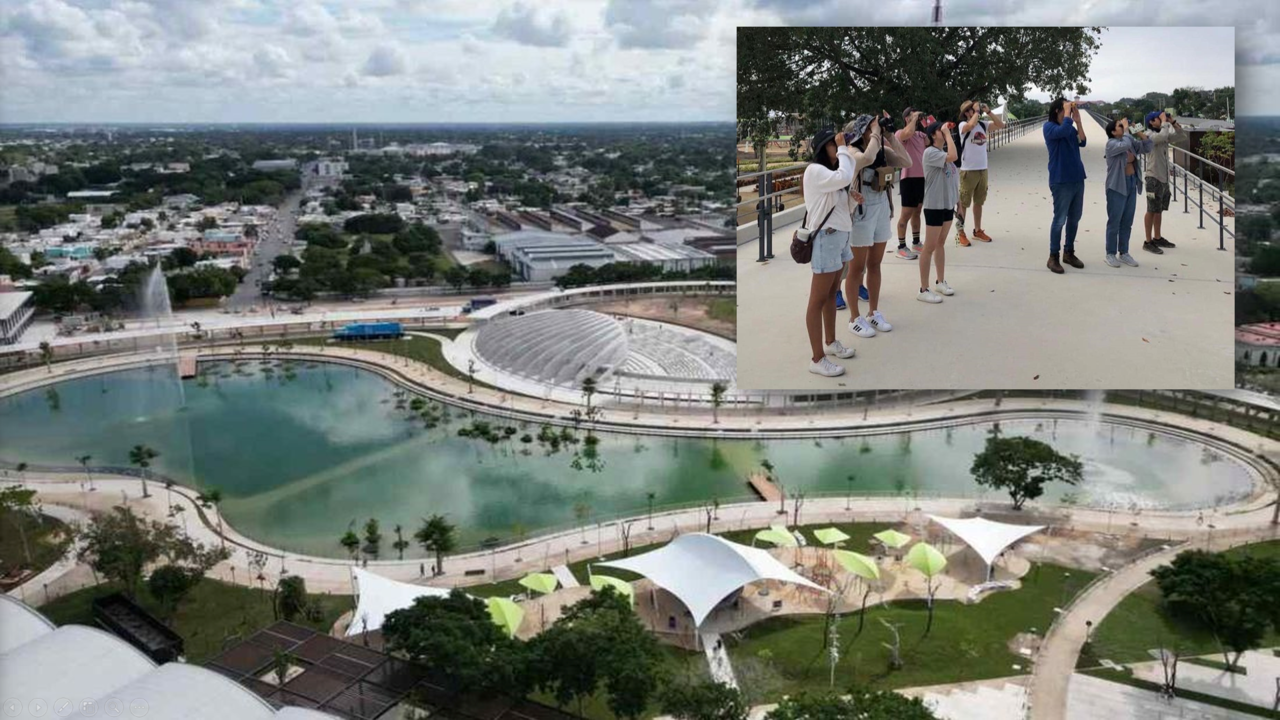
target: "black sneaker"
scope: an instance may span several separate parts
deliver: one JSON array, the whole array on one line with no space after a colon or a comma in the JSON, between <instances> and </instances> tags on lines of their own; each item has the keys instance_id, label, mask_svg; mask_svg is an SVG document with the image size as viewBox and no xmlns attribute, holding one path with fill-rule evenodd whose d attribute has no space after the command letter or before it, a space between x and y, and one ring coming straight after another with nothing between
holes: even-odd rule
<instances>
[{"instance_id":1,"label":"black sneaker","mask_svg":"<svg viewBox=\"0 0 1280 720\"><path fill-rule=\"evenodd\" d=\"M1143 250L1157 254L1163 254L1163 250L1153 241L1144 241L1143 246Z\"/></svg>"},{"instance_id":2,"label":"black sneaker","mask_svg":"<svg viewBox=\"0 0 1280 720\"><path fill-rule=\"evenodd\" d=\"M1153 240L1156 245L1162 248L1174 248L1177 246L1175 244L1161 237L1160 237Z\"/></svg>"}]
</instances>

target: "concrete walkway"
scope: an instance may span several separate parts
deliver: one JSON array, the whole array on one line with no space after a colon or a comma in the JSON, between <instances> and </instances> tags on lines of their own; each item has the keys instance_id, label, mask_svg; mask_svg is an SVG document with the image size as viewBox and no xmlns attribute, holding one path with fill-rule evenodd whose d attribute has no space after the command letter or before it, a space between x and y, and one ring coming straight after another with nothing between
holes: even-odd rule
<instances>
[{"instance_id":1,"label":"concrete walkway","mask_svg":"<svg viewBox=\"0 0 1280 720\"><path fill-rule=\"evenodd\" d=\"M918 264L895 257L896 239L886 246L880 309L895 329L871 339L856 338L847 329L849 312L838 313L837 338L857 350L857 358L845 361L846 375L827 379L807 372L809 350L804 318L812 270L789 259L788 246L795 224L774 228L774 260L759 264L756 241L739 246L737 268L740 328L738 336L738 382L741 387L764 389L976 388L1219 388L1232 387L1233 265L1231 238L1226 238L1226 252L1218 250L1218 228L1207 220L1201 231L1197 213L1183 214L1181 199L1164 214L1163 235L1178 246L1161 256L1141 251L1143 199L1139 198L1130 251L1141 267L1112 269L1103 263L1105 232L1105 134L1097 123L1085 117L1088 145L1081 151L1089 178L1076 251L1086 268L1055 276L1045 268L1052 211L1047 178L1047 153L1039 130L991 152L988 197L982 225L995 241L961 248L954 243L954 228L946 246L946 277L957 293L937 306L916 301Z\"/></svg>"},{"instance_id":2,"label":"concrete walkway","mask_svg":"<svg viewBox=\"0 0 1280 720\"><path fill-rule=\"evenodd\" d=\"M710 675L716 682L736 688L738 684L732 668L730 658L720 635L716 633L704 632L700 634L704 652L707 659Z\"/></svg>"},{"instance_id":3,"label":"concrete walkway","mask_svg":"<svg viewBox=\"0 0 1280 720\"><path fill-rule=\"evenodd\" d=\"M1190 549L1225 549L1226 543L1220 538L1214 547L1208 544L1210 539L1205 533L1186 535L1187 540L1141 558L1100 579L1079 595L1051 627L1039 649L1034 667L1029 698L1031 717L1037 720L1064 720L1067 716L1067 697L1068 685L1060 680L1074 672L1079 655L1086 639L1087 621L1092 621L1095 627L1127 596L1152 579L1149 573L1157 567L1171 562L1178 553ZM1237 545L1280 538L1280 527L1269 525L1244 529L1230 538L1229 545Z\"/></svg>"},{"instance_id":4,"label":"concrete walkway","mask_svg":"<svg viewBox=\"0 0 1280 720\"><path fill-rule=\"evenodd\" d=\"M551 570L553 574L563 588L574 588L580 585L576 577L570 570L567 565L555 565Z\"/></svg>"}]
</instances>

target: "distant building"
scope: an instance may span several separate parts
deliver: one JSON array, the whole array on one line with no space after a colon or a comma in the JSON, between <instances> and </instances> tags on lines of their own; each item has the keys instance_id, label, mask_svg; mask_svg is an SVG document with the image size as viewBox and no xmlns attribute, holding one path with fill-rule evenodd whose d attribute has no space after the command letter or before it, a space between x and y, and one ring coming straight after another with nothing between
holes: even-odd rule
<instances>
[{"instance_id":1,"label":"distant building","mask_svg":"<svg viewBox=\"0 0 1280 720\"><path fill-rule=\"evenodd\" d=\"M702 267L715 264L716 260L714 256L696 248L683 245L668 245L649 242L636 242L624 244L610 246L619 260L660 266L663 271L678 271L687 272Z\"/></svg>"},{"instance_id":2,"label":"distant building","mask_svg":"<svg viewBox=\"0 0 1280 720\"><path fill-rule=\"evenodd\" d=\"M551 281L567 273L572 266L580 264L597 267L617 261L617 257L612 250L589 238L582 236L570 236L566 234L527 230L508 233L494 237L494 242L499 257L507 261L516 273L526 281L535 282Z\"/></svg>"},{"instance_id":3,"label":"distant building","mask_svg":"<svg viewBox=\"0 0 1280 720\"><path fill-rule=\"evenodd\" d=\"M113 190L79 190L69 192L65 195L69 199L98 199L109 198L117 193Z\"/></svg>"},{"instance_id":4,"label":"distant building","mask_svg":"<svg viewBox=\"0 0 1280 720\"><path fill-rule=\"evenodd\" d=\"M1236 328L1236 361L1240 364L1257 367L1280 368L1280 323L1272 322L1243 325Z\"/></svg>"},{"instance_id":5,"label":"distant building","mask_svg":"<svg viewBox=\"0 0 1280 720\"><path fill-rule=\"evenodd\" d=\"M12 345L19 341L23 333L31 324L35 311L33 300L33 293L25 291L12 291L10 292L0 292L0 345Z\"/></svg>"},{"instance_id":6,"label":"distant building","mask_svg":"<svg viewBox=\"0 0 1280 720\"><path fill-rule=\"evenodd\" d=\"M348 170L348 164L344 159L335 157L320 158L315 164L315 175L325 178L334 178L343 176Z\"/></svg>"},{"instance_id":7,"label":"distant building","mask_svg":"<svg viewBox=\"0 0 1280 720\"><path fill-rule=\"evenodd\" d=\"M205 230L200 239L191 243L191 248L199 254L209 253L217 257L223 257L242 258L247 256L252 247L252 243L240 233L221 229Z\"/></svg>"},{"instance_id":8,"label":"distant building","mask_svg":"<svg viewBox=\"0 0 1280 720\"><path fill-rule=\"evenodd\" d=\"M298 164L298 160L291 158L286 158L282 159L276 159L260 160L256 161L252 164L252 168L256 170L266 171L295 170Z\"/></svg>"},{"instance_id":9,"label":"distant building","mask_svg":"<svg viewBox=\"0 0 1280 720\"><path fill-rule=\"evenodd\" d=\"M199 202L199 197L193 194L187 193L165 196L162 201L163 207L184 210L190 206Z\"/></svg>"}]
</instances>

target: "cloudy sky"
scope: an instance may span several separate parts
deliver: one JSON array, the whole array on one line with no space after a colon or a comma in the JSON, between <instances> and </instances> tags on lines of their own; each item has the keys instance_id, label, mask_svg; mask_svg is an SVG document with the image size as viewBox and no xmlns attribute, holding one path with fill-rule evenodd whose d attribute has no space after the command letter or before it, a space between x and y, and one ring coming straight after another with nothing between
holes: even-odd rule
<instances>
[{"instance_id":1,"label":"cloudy sky","mask_svg":"<svg viewBox=\"0 0 1280 720\"><path fill-rule=\"evenodd\" d=\"M739 24L923 24L933 0L254 0L0 0L0 122L270 122L274 121L467 122L731 120L734 116L735 27ZM1280 114L1280 77L1280 31L1268 0L944 0L944 21L951 24L1235 25L1241 114ZM1110 43L1105 53L1116 52L1118 63L1162 86L1224 84L1225 54L1211 52L1219 37L1191 32L1160 44L1145 58L1142 43ZM1099 72L1092 82L1097 98L1119 92L1124 78Z\"/></svg>"}]
</instances>

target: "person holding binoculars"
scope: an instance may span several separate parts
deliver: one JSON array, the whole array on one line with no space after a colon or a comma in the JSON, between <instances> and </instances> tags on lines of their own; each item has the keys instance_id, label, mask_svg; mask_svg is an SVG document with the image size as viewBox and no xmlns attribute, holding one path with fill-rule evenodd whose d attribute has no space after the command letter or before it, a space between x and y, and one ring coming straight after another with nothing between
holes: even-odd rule
<instances>
[{"instance_id":1,"label":"person holding binoculars","mask_svg":"<svg viewBox=\"0 0 1280 720\"><path fill-rule=\"evenodd\" d=\"M885 254L885 245L892 236L890 219L893 213L891 190L896 170L910 166L911 158L895 133L891 115L883 110L881 116L859 115L844 128L855 163L855 177L852 189L856 202L852 206L852 227L850 240L853 256L846 277L845 295L851 314L849 330L858 337L871 338L879 332L890 332L892 327L879 310L880 289L882 282L881 263ZM860 314L858 290L865 272L869 311L865 316Z\"/></svg>"},{"instance_id":2,"label":"person holding binoculars","mask_svg":"<svg viewBox=\"0 0 1280 720\"><path fill-rule=\"evenodd\" d=\"M1129 253L1129 243L1138 194L1142 192L1142 183L1137 166L1137 156L1150 153L1154 143L1141 132L1130 134L1130 125L1127 117L1109 121L1105 129L1108 136L1105 152L1107 170L1105 186L1107 215L1105 263L1109 266L1117 269L1122 264L1137 268L1138 264Z\"/></svg>"},{"instance_id":3,"label":"person holding binoculars","mask_svg":"<svg viewBox=\"0 0 1280 720\"><path fill-rule=\"evenodd\" d=\"M942 303L943 297L955 294L944 277L945 253L945 240L955 214L955 207L960 195L959 173L954 165L959 155L952 133L954 123L934 122L925 129L924 133L930 144L921 155L925 185L922 198L922 205L926 228L926 237L919 261L920 283L917 299L931 304ZM937 278L931 289L928 280L931 259L935 266Z\"/></svg>"},{"instance_id":4,"label":"person holding binoculars","mask_svg":"<svg viewBox=\"0 0 1280 720\"><path fill-rule=\"evenodd\" d=\"M1049 118L1041 127L1049 155L1049 182L1053 203L1053 218L1050 235L1050 255L1046 266L1055 274L1064 274L1063 262L1078 269L1085 267L1074 252L1079 221L1082 214L1086 173L1080 155L1080 148L1086 146L1086 138L1077 104L1059 96L1049 106ZM1060 263L1061 236L1064 225L1066 229L1066 242Z\"/></svg>"},{"instance_id":5,"label":"person holding binoculars","mask_svg":"<svg viewBox=\"0 0 1280 720\"><path fill-rule=\"evenodd\" d=\"M852 257L848 241L852 224L849 207L849 188L855 173L854 159L843 134L826 127L817 132L811 142L812 158L801 179L801 188L807 213L797 236L812 243L811 267L812 271L811 287L806 312L806 326L811 347L811 357L808 367L809 372L828 377L838 376L845 372L844 367L831 361L826 355L846 359L854 357L854 350L843 346L835 336L836 298L842 272Z\"/></svg>"},{"instance_id":6,"label":"person holding binoculars","mask_svg":"<svg viewBox=\"0 0 1280 720\"><path fill-rule=\"evenodd\" d=\"M965 214L971 201L973 205L974 219L974 239L989 243L992 239L982 228L982 210L988 191L988 129L998 130L1006 126L999 116L992 114L988 104L967 100L960 106L959 142L960 164L960 198L956 211L957 243L962 246L969 246L970 242L964 230ZM982 120L984 114L991 118L989 123Z\"/></svg>"},{"instance_id":7,"label":"person holding binoculars","mask_svg":"<svg viewBox=\"0 0 1280 720\"><path fill-rule=\"evenodd\" d=\"M1155 254L1163 254L1163 249L1175 248L1175 244L1163 238L1161 229L1162 213L1168 209L1171 195L1168 145L1186 140L1188 135L1179 123L1166 112L1150 112L1145 117L1145 124L1150 131L1154 149L1146 166L1145 178L1147 207L1144 216L1145 241L1142 249Z\"/></svg>"},{"instance_id":8,"label":"person holding binoculars","mask_svg":"<svg viewBox=\"0 0 1280 720\"><path fill-rule=\"evenodd\" d=\"M923 247L921 240L921 206L923 201L925 182L922 156L929 143L923 130L928 125L923 112L909 107L903 113L904 127L895 133L911 158L911 165L903 169L899 180L901 206L897 227L898 247L896 253L898 257L908 260L916 260ZM913 239L911 249L906 246L906 233L909 222L911 226Z\"/></svg>"}]
</instances>

